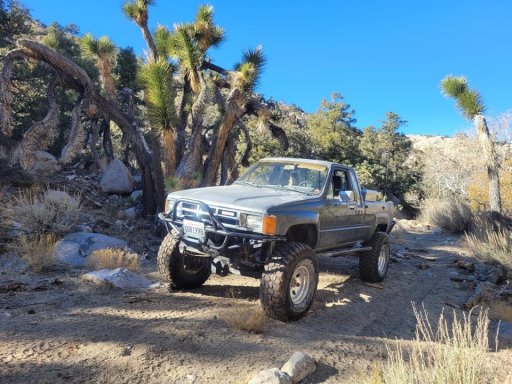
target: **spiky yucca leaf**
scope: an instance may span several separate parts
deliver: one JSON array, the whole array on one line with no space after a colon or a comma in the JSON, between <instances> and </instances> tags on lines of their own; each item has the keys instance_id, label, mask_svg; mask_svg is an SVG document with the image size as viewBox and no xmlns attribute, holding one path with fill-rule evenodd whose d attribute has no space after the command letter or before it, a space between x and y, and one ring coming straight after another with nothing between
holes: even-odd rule
<instances>
[{"instance_id":1,"label":"spiky yucca leaf","mask_svg":"<svg viewBox=\"0 0 512 384\"><path fill-rule=\"evenodd\" d=\"M80 46L82 50L85 55L90 57L96 55L98 51L98 40L90 33L86 33L80 40Z\"/></svg>"},{"instance_id":2,"label":"spiky yucca leaf","mask_svg":"<svg viewBox=\"0 0 512 384\"><path fill-rule=\"evenodd\" d=\"M235 72L236 70L234 85L241 87L245 91L253 91L259 81L261 75L262 69L266 62L266 59L263 53L261 45L252 50L250 49L243 52L243 59L241 63L235 65Z\"/></svg>"},{"instance_id":3,"label":"spiky yucca leaf","mask_svg":"<svg viewBox=\"0 0 512 384\"><path fill-rule=\"evenodd\" d=\"M171 35L171 31L166 27L159 24L156 28L154 35L155 44L157 52L160 57L169 57L169 50Z\"/></svg>"},{"instance_id":4,"label":"spiky yucca leaf","mask_svg":"<svg viewBox=\"0 0 512 384\"><path fill-rule=\"evenodd\" d=\"M172 129L174 123L176 119L175 109L173 103L176 95L172 79L172 66L166 60L161 59L155 62L151 61L143 65L139 73L139 78L145 89L145 97L148 108L148 117L153 128L161 130Z\"/></svg>"},{"instance_id":5,"label":"spiky yucca leaf","mask_svg":"<svg viewBox=\"0 0 512 384\"><path fill-rule=\"evenodd\" d=\"M467 79L463 76L446 76L441 82L441 90L444 95L455 99L457 107L466 119L472 119L476 116L482 114L486 109L478 92L470 88Z\"/></svg>"},{"instance_id":6,"label":"spiky yucca leaf","mask_svg":"<svg viewBox=\"0 0 512 384\"><path fill-rule=\"evenodd\" d=\"M193 25L196 39L197 39L199 48L204 55L207 49L213 46L218 46L224 39L224 30L214 24L213 13L213 6L209 5L201 5L197 11L196 18Z\"/></svg>"},{"instance_id":7,"label":"spiky yucca leaf","mask_svg":"<svg viewBox=\"0 0 512 384\"><path fill-rule=\"evenodd\" d=\"M198 93L200 88L200 82L198 72L203 60L203 55L199 49L197 42L193 35L193 24L176 24L169 40L169 52L172 57L176 58L179 62L180 67L187 81L189 81L191 87L194 93Z\"/></svg>"},{"instance_id":8,"label":"spiky yucca leaf","mask_svg":"<svg viewBox=\"0 0 512 384\"><path fill-rule=\"evenodd\" d=\"M441 82L441 92L447 97L451 97L456 98L468 89L467 79L463 76L457 76L447 75Z\"/></svg>"},{"instance_id":9,"label":"spiky yucca leaf","mask_svg":"<svg viewBox=\"0 0 512 384\"><path fill-rule=\"evenodd\" d=\"M481 96L477 91L473 90L468 90L462 93L457 99L457 105L459 109L465 117L469 119L473 119L477 115L483 114L485 107L481 100Z\"/></svg>"},{"instance_id":10,"label":"spiky yucca leaf","mask_svg":"<svg viewBox=\"0 0 512 384\"><path fill-rule=\"evenodd\" d=\"M156 2L153 0L128 0L122 5L122 9L125 15L130 19L140 26L147 23L148 17L148 11L147 13L148 6L152 5Z\"/></svg>"}]
</instances>

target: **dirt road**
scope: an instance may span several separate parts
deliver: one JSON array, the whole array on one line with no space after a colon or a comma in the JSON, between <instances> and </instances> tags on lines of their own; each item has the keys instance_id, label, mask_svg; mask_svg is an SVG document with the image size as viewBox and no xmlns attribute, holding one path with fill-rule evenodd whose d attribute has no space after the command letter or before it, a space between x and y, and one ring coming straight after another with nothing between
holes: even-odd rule
<instances>
[{"instance_id":1,"label":"dirt road","mask_svg":"<svg viewBox=\"0 0 512 384\"><path fill-rule=\"evenodd\" d=\"M224 278L212 276L205 286L192 292L167 292L166 287L143 291L121 291L89 285L79 281L79 272L62 271L44 275L19 275L19 266L10 255L0 255L0 286L15 281L28 283L21 292L0 293L0 383L106 382L132 383L243 383L260 370L281 365L297 350L308 352L317 361L317 371L304 381L308 383L332 383L349 382L372 369L375 363L385 358L384 342L398 338L410 339L414 337L415 323L411 302L424 305L435 320L444 307L448 312L464 303L470 293L449 278L453 260L461 257L462 250L457 237L410 229L393 240L393 261L383 287L366 285L358 278L358 258L321 259L321 277L314 306L306 317L296 322L286 323L270 320L263 334L252 334L228 327L222 319L227 310L236 306L257 307L259 281L232 275ZM154 254L150 257L143 272L156 281Z\"/></svg>"}]
</instances>

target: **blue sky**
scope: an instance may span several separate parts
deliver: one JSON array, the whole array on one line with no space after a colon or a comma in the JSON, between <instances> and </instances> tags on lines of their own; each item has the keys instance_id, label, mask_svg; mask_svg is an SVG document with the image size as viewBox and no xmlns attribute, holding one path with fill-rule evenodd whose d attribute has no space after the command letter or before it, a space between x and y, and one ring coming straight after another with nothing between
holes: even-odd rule
<instances>
[{"instance_id":1,"label":"blue sky","mask_svg":"<svg viewBox=\"0 0 512 384\"><path fill-rule=\"evenodd\" d=\"M226 41L218 48L211 51L210 55L216 64L229 68L239 60L242 50L262 44L268 60L258 91L268 98L298 105L307 112L315 112L322 98L328 98L331 92L339 92L356 111L357 126L378 125L388 111L394 111L410 123L403 129L404 133L451 135L472 125L463 119L455 108L454 102L441 96L438 85L446 74L465 75L472 86L480 91L491 116L512 109L512 0L502 0L359 1L325 0L262 0L258 1L210 0L215 9L216 23L225 29ZM108 35L118 46L131 46L141 55L145 46L139 28L126 19L120 9L123 0L94 0L80 1L58 0L22 0L34 17L46 24L56 21L63 25L71 23L78 25L81 33L92 32L95 36ZM176 22L192 21L197 7L205 1L158 0L150 10L150 28L154 29L157 23L171 27Z\"/></svg>"}]
</instances>

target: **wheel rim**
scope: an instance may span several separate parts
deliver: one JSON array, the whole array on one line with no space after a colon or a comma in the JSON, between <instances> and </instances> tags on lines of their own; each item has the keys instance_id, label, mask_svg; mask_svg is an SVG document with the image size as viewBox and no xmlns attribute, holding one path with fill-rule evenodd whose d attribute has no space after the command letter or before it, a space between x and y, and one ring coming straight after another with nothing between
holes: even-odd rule
<instances>
[{"instance_id":1,"label":"wheel rim","mask_svg":"<svg viewBox=\"0 0 512 384\"><path fill-rule=\"evenodd\" d=\"M389 258L389 248L387 245L383 245L385 246L382 246L379 254L378 265L378 271L381 276L386 272L386 270Z\"/></svg>"},{"instance_id":2,"label":"wheel rim","mask_svg":"<svg viewBox=\"0 0 512 384\"><path fill-rule=\"evenodd\" d=\"M310 290L311 284L311 279L310 275L309 270L305 265L299 265L294 271L291 279L289 292L291 300L294 305L299 306L303 305L307 298Z\"/></svg>"}]
</instances>

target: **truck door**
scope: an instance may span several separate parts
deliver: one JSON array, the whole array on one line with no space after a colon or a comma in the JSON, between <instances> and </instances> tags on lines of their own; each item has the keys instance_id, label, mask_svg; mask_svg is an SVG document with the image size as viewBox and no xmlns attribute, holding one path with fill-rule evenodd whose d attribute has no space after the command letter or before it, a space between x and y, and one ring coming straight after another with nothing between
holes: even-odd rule
<instances>
[{"instance_id":1,"label":"truck door","mask_svg":"<svg viewBox=\"0 0 512 384\"><path fill-rule=\"evenodd\" d=\"M333 170L332 176L325 200L325 205L321 211L320 216L320 248L327 248L354 242L360 239L361 233L362 219L364 215L364 207L362 204L361 197L357 181L352 176L352 172L347 169L337 168ZM352 201L342 201L340 198L340 191L351 191L353 196Z\"/></svg>"}]
</instances>

